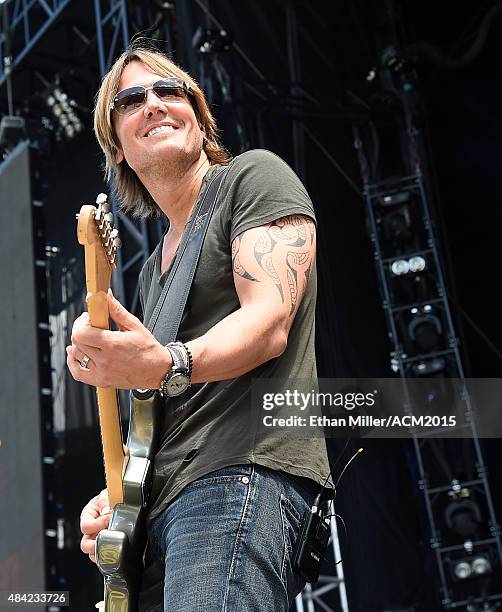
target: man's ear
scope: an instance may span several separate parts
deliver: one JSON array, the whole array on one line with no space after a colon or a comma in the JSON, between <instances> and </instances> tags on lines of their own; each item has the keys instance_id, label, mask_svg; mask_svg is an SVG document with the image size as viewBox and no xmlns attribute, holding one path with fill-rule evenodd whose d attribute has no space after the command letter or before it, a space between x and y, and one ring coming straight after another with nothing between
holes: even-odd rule
<instances>
[{"instance_id":1,"label":"man's ear","mask_svg":"<svg viewBox=\"0 0 502 612\"><path fill-rule=\"evenodd\" d=\"M119 164L124 160L124 156L123 152L121 148L117 148L117 150L115 154L115 161L118 165Z\"/></svg>"}]
</instances>

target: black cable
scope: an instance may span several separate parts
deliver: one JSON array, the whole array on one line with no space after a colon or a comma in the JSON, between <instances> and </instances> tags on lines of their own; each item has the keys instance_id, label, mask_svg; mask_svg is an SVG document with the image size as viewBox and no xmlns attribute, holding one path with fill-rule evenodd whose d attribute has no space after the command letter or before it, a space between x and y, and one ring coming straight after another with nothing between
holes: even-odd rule
<instances>
[{"instance_id":1,"label":"black cable","mask_svg":"<svg viewBox=\"0 0 502 612\"><path fill-rule=\"evenodd\" d=\"M337 487L342 477L346 470L355 458L364 450L361 446L349 460L344 467L339 476L336 482L333 486L333 502L336 496ZM321 500L322 494L326 486L328 479L332 472L330 472L321 490L315 499L313 507L318 508ZM350 437L347 441L346 445L340 456L342 455L350 440ZM329 516L324 518L327 518L334 515L327 515ZM335 465L332 469L334 470Z\"/></svg>"},{"instance_id":2,"label":"black cable","mask_svg":"<svg viewBox=\"0 0 502 612\"><path fill-rule=\"evenodd\" d=\"M325 480L320 492L316 498L314 504L315 507L318 507L324 490L332 473L335 469L339 461L345 452L349 443L351 438L348 438L344 447L340 454L338 456L332 468L328 473ZM332 482L333 486L333 492L334 490L333 499L335 498L336 492L335 486Z\"/></svg>"},{"instance_id":3,"label":"black cable","mask_svg":"<svg viewBox=\"0 0 502 612\"><path fill-rule=\"evenodd\" d=\"M352 456L346 464L340 474L333 488L333 497L332 502L335 499L338 485L340 482L343 475L349 466L360 453L364 451L361 446ZM340 519L345 533L346 538L348 538L348 534L345 522L342 516L336 513L332 513L322 517L322 514L320 514L323 520L330 519L333 517ZM323 491L326 485L327 479L321 491L316 498L311 511L317 513ZM342 452L339 456L339 458L342 456L349 443L351 438L349 438ZM337 562L335 559L335 566L342 562L341 557Z\"/></svg>"},{"instance_id":4,"label":"black cable","mask_svg":"<svg viewBox=\"0 0 502 612\"><path fill-rule=\"evenodd\" d=\"M311 130L304 126L304 131L317 146L325 156L328 160L336 169L349 185L352 189L360 198L364 197L362 192L358 185L357 185L343 169L341 166L324 146L311 131Z\"/></svg>"},{"instance_id":5,"label":"black cable","mask_svg":"<svg viewBox=\"0 0 502 612\"><path fill-rule=\"evenodd\" d=\"M405 50L405 55L415 59L422 59L447 68L459 68L467 65L474 61L484 47L493 19L502 12L502 2L492 7L485 16L480 26L473 44L469 47L465 53L458 57L453 59L446 56L443 52L427 42L419 42L409 45Z\"/></svg>"},{"instance_id":6,"label":"black cable","mask_svg":"<svg viewBox=\"0 0 502 612\"><path fill-rule=\"evenodd\" d=\"M349 460L343 469L338 478L335 484L334 489L333 502L335 498L338 485L343 475L349 466L359 454L363 452L364 448L360 447ZM327 518L331 517L329 516L334 516L334 514L332 515L328 515Z\"/></svg>"}]
</instances>

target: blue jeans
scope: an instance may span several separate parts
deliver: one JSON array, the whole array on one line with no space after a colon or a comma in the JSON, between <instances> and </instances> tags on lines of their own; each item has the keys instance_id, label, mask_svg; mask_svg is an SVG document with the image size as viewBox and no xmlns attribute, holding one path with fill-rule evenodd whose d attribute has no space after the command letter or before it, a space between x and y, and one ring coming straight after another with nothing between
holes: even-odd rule
<instances>
[{"instance_id":1,"label":"blue jeans","mask_svg":"<svg viewBox=\"0 0 502 612\"><path fill-rule=\"evenodd\" d=\"M140 611L145 612L286 612L304 585L304 579L292 572L291 555L303 512L312 505L313 495L285 474L256 465L237 465L213 472L189 484L159 516L151 522L148 535L149 560L144 576L140 597Z\"/></svg>"}]
</instances>

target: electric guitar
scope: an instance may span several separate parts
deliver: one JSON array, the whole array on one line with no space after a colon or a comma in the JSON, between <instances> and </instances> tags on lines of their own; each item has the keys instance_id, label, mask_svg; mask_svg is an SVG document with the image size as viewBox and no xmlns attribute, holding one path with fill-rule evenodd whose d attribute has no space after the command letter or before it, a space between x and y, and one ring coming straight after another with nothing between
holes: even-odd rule
<instances>
[{"instance_id":1,"label":"electric guitar","mask_svg":"<svg viewBox=\"0 0 502 612\"><path fill-rule=\"evenodd\" d=\"M151 463L155 447L159 407L155 390L133 390L130 395L130 416L127 443L123 443L118 396L116 389L97 388L99 419L106 481L112 515L109 528L99 533L96 544L96 556L97 564L104 578L104 600L96 606L107 612L136 612L138 605L138 595L146 541L146 506L151 483ZM86 299L90 323L94 327L109 329L109 315L106 295L110 284L112 271L116 266L117 249L120 245L117 230L112 227L113 217L105 194L100 194L96 199L97 207L93 205L84 205L77 216L78 222L77 231L78 241L85 247L85 260L87 295Z\"/></svg>"}]
</instances>

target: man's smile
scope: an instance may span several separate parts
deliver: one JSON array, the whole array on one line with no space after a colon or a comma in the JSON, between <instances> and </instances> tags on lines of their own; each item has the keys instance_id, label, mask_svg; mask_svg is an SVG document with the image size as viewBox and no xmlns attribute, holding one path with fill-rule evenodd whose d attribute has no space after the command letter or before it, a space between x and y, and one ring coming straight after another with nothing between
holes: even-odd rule
<instances>
[{"instance_id":1,"label":"man's smile","mask_svg":"<svg viewBox=\"0 0 502 612\"><path fill-rule=\"evenodd\" d=\"M179 126L171 122L167 123L157 124L149 127L147 131L144 135L144 137L150 137L163 132L172 132L178 129Z\"/></svg>"}]
</instances>

